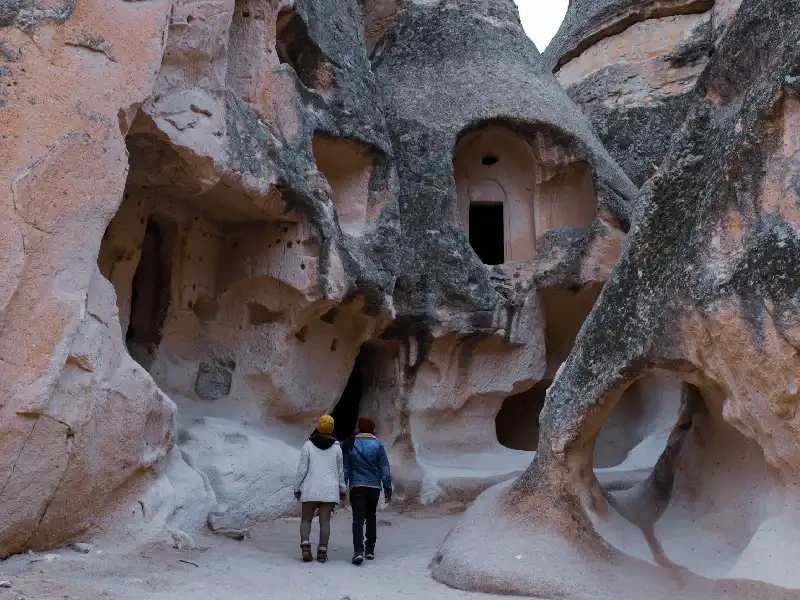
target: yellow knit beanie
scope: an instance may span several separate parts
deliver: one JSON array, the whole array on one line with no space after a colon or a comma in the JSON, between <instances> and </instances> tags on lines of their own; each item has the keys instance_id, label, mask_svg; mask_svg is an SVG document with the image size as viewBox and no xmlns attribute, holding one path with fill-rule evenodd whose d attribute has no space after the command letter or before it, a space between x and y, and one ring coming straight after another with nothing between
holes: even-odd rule
<instances>
[{"instance_id":1,"label":"yellow knit beanie","mask_svg":"<svg viewBox=\"0 0 800 600\"><path fill-rule=\"evenodd\" d=\"M334 430L334 420L332 416L328 415L324 415L319 417L317 421L317 431L321 434L326 435L330 435Z\"/></svg>"}]
</instances>

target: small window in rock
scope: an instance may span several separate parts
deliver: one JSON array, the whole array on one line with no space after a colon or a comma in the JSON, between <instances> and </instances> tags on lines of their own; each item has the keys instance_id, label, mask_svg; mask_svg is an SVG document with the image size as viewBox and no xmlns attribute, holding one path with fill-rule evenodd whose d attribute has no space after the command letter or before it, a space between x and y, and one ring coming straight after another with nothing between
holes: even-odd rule
<instances>
[{"instance_id":1,"label":"small window in rock","mask_svg":"<svg viewBox=\"0 0 800 600\"><path fill-rule=\"evenodd\" d=\"M499 162L499 158L493 154L485 154L481 160L482 164L486 166L490 166L494 165Z\"/></svg>"},{"instance_id":2,"label":"small window in rock","mask_svg":"<svg viewBox=\"0 0 800 600\"><path fill-rule=\"evenodd\" d=\"M282 319L283 313L277 311L273 311L258 303L249 303L247 306L249 324L256 326L273 323L274 323Z\"/></svg>"},{"instance_id":3,"label":"small window in rock","mask_svg":"<svg viewBox=\"0 0 800 600\"><path fill-rule=\"evenodd\" d=\"M471 204L469 211L469 240L474 250L483 263L489 265L498 265L504 262L505 245L504 234L504 213L502 204Z\"/></svg>"}]
</instances>

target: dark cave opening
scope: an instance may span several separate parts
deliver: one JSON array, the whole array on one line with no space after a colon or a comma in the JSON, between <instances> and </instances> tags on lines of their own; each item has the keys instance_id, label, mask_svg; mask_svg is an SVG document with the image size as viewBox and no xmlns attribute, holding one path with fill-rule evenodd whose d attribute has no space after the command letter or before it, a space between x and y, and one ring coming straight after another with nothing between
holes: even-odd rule
<instances>
[{"instance_id":1,"label":"dark cave opening","mask_svg":"<svg viewBox=\"0 0 800 600\"><path fill-rule=\"evenodd\" d=\"M469 210L469 240L472 247L483 263L489 265L499 265L505 261L504 218L504 209L503 204L471 204Z\"/></svg>"},{"instance_id":2,"label":"dark cave opening","mask_svg":"<svg viewBox=\"0 0 800 600\"><path fill-rule=\"evenodd\" d=\"M362 359L360 353L355 362L347 383L339 400L331 414L335 422L334 436L341 441L351 436L355 431L357 425L363 389Z\"/></svg>"},{"instance_id":3,"label":"dark cave opening","mask_svg":"<svg viewBox=\"0 0 800 600\"><path fill-rule=\"evenodd\" d=\"M511 396L504 400L503 404L495 419L496 434L499 443L508 448L516 450L533 451L537 449L539 437L539 416L545 401L546 391L551 384L551 380L542 380L529 390Z\"/></svg>"},{"instance_id":4,"label":"dark cave opening","mask_svg":"<svg viewBox=\"0 0 800 600\"><path fill-rule=\"evenodd\" d=\"M318 71L322 65L322 53L310 36L306 24L293 8L281 10L278 14L276 29L276 52L281 63L291 66L304 86L310 89L318 88Z\"/></svg>"},{"instance_id":5,"label":"dark cave opening","mask_svg":"<svg viewBox=\"0 0 800 600\"><path fill-rule=\"evenodd\" d=\"M171 298L171 242L173 238L168 228L149 217L146 224L145 234L142 242L140 259L133 278L131 297L131 307L130 322L126 335L126 344L131 355L145 368L149 368L161 339L161 335Z\"/></svg>"}]
</instances>

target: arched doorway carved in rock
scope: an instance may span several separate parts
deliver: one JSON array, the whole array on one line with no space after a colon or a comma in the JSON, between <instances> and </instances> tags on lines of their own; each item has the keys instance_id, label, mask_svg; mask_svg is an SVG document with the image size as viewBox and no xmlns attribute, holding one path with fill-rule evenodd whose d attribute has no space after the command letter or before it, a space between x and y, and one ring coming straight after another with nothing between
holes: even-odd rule
<instances>
[{"instance_id":1,"label":"arched doorway carved in rock","mask_svg":"<svg viewBox=\"0 0 800 600\"><path fill-rule=\"evenodd\" d=\"M533 258L535 250L534 209L534 194L536 182L534 152L523 138L506 127L491 126L465 135L456 145L453 162L457 189L459 218L478 256L485 264L499 264L512 260L528 260Z\"/></svg>"},{"instance_id":2,"label":"arched doorway carved in rock","mask_svg":"<svg viewBox=\"0 0 800 600\"><path fill-rule=\"evenodd\" d=\"M453 160L459 219L477 255L485 264L494 265L510 261L526 261L535 258L537 240L550 230L589 226L596 217L597 201L591 166L579 156L555 143L549 145L546 136L540 133L529 139L509 128L501 125L490 125L466 134L456 144Z\"/></svg>"}]
</instances>

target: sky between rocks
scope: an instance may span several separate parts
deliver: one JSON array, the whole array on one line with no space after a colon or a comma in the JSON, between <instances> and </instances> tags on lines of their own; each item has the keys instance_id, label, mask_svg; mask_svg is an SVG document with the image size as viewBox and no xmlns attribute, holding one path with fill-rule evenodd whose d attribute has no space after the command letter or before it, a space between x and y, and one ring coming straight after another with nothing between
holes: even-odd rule
<instances>
[{"instance_id":1,"label":"sky between rocks","mask_svg":"<svg viewBox=\"0 0 800 600\"><path fill-rule=\"evenodd\" d=\"M528 35L533 41L540 52L544 50L560 26L568 7L568 0L515 0L518 6L522 23Z\"/></svg>"}]
</instances>

